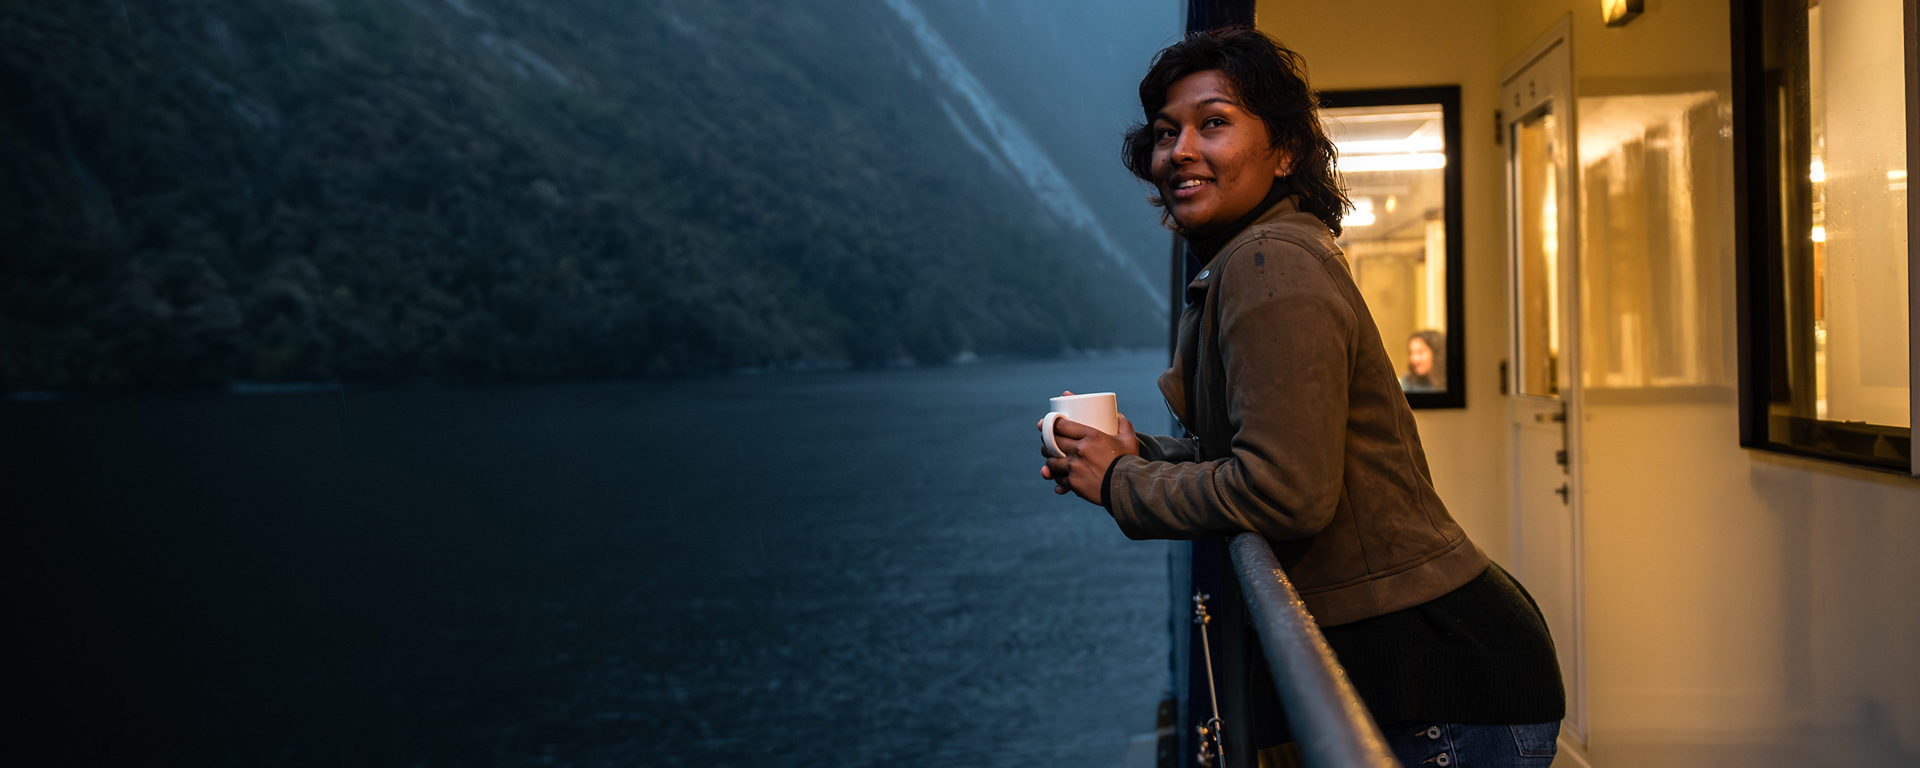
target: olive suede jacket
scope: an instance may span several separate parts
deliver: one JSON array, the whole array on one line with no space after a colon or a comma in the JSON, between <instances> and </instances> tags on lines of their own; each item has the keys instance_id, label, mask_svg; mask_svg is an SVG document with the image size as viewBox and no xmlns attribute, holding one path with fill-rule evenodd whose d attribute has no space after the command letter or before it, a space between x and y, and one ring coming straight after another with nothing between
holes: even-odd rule
<instances>
[{"instance_id":1,"label":"olive suede jacket","mask_svg":"<svg viewBox=\"0 0 1920 768\"><path fill-rule=\"evenodd\" d=\"M1372 318L1327 227L1288 198L1275 204L1227 243L1188 287L1190 303L1181 317L1174 364L1158 381L1162 394L1195 439L1139 436L1141 456L1120 456L1105 478L1105 505L1126 536L1135 539L1190 539L1252 531L1267 537L1310 612L1322 626L1340 625L1419 605L1466 584L1485 570L1490 561L1466 536L1435 493L1413 417Z\"/></svg>"}]
</instances>

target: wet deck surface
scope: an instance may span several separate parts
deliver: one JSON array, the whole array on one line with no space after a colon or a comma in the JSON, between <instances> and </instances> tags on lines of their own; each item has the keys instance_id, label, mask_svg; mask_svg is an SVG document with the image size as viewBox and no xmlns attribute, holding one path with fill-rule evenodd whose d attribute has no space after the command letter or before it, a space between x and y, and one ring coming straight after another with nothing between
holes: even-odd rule
<instances>
[{"instance_id":1,"label":"wet deck surface","mask_svg":"<svg viewBox=\"0 0 1920 768\"><path fill-rule=\"evenodd\" d=\"M1058 388L1118 390L1122 410L1155 431L1168 423L1152 382L1163 357L1148 353L1078 360L873 372L774 374L700 382L610 383L0 403L0 458L5 466L7 591L27 652L3 682L31 705L0 740L0 763L41 765L715 765L1119 766L1131 735L1150 731L1166 673L1166 545L1127 541L1098 507L1053 496L1039 477L1033 422Z\"/></svg>"}]
</instances>

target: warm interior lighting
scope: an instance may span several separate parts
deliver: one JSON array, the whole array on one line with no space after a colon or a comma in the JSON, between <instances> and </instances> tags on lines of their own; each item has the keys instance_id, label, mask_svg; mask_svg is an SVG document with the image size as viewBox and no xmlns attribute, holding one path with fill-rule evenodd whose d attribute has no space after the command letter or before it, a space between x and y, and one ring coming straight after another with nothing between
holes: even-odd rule
<instances>
[{"instance_id":1,"label":"warm interior lighting","mask_svg":"<svg viewBox=\"0 0 1920 768\"><path fill-rule=\"evenodd\" d=\"M1823 161L1819 159L1815 159L1811 162L1810 181L1817 183L1821 183L1826 181L1826 177Z\"/></svg>"},{"instance_id":2,"label":"warm interior lighting","mask_svg":"<svg viewBox=\"0 0 1920 768\"><path fill-rule=\"evenodd\" d=\"M1373 208L1373 200L1369 197L1360 197L1353 200L1354 210L1340 221L1345 226L1363 226L1372 225L1377 221Z\"/></svg>"},{"instance_id":3,"label":"warm interior lighting","mask_svg":"<svg viewBox=\"0 0 1920 768\"><path fill-rule=\"evenodd\" d=\"M1629 21L1642 13L1644 6L1644 0L1602 0L1601 4L1603 16L1606 26L1611 27L1623 26Z\"/></svg>"},{"instance_id":4,"label":"warm interior lighting","mask_svg":"<svg viewBox=\"0 0 1920 768\"><path fill-rule=\"evenodd\" d=\"M1813 242L1822 243L1826 241L1826 234L1824 226L1814 226L1811 231L1811 239Z\"/></svg>"},{"instance_id":5,"label":"warm interior lighting","mask_svg":"<svg viewBox=\"0 0 1920 768\"><path fill-rule=\"evenodd\" d=\"M1540 229L1539 234L1547 283L1546 287L1548 332L1547 337L1547 355L1549 360L1558 361L1560 352L1558 266L1558 211L1556 166L1549 163L1546 167L1541 200ZM1558 394L1559 377L1549 374L1548 394ZM1542 128L1550 138L1553 130L1551 113L1542 120ZM1554 370L1554 363L1549 363L1549 371Z\"/></svg>"},{"instance_id":6,"label":"warm interior lighting","mask_svg":"<svg viewBox=\"0 0 1920 768\"><path fill-rule=\"evenodd\" d=\"M1338 159L1338 170L1345 173L1379 171L1422 170L1445 168L1446 156L1442 153L1431 153L1343 156Z\"/></svg>"},{"instance_id":7,"label":"warm interior lighting","mask_svg":"<svg viewBox=\"0 0 1920 768\"><path fill-rule=\"evenodd\" d=\"M1390 154L1424 152L1439 152L1445 147L1441 136L1421 132L1404 139L1382 140L1352 140L1335 142L1340 156Z\"/></svg>"}]
</instances>

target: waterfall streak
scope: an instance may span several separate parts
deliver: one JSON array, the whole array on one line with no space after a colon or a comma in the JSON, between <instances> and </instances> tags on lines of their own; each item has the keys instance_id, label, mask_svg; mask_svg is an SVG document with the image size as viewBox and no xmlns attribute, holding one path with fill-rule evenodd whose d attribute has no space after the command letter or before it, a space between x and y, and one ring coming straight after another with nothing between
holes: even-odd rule
<instances>
[{"instance_id":1,"label":"waterfall streak","mask_svg":"<svg viewBox=\"0 0 1920 768\"><path fill-rule=\"evenodd\" d=\"M1083 230L1113 261L1115 266L1134 279L1153 302L1163 300L1163 291L1117 244L1058 167L1018 121L998 104L987 87L969 70L912 0L884 0L887 6L902 18L931 62L937 77L971 112L986 131L986 138L1005 161L1004 166L1031 191L1045 209L1071 226Z\"/></svg>"}]
</instances>

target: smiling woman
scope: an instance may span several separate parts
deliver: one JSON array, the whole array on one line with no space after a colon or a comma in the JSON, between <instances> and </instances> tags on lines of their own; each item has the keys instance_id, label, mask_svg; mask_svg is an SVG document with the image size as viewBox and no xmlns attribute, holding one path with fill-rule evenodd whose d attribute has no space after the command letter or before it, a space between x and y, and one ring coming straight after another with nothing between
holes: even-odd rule
<instances>
[{"instance_id":1,"label":"smiling woman","mask_svg":"<svg viewBox=\"0 0 1920 768\"><path fill-rule=\"evenodd\" d=\"M1195 236L1238 219L1213 220L1223 210L1253 211L1268 194L1298 196L1300 210L1320 219L1338 236L1342 217L1351 208L1333 173L1334 146L1318 121L1298 119L1313 112L1313 95L1302 75L1274 79L1272 72L1302 73L1306 70L1298 55L1282 47L1238 49L1230 45L1172 47L1161 53L1139 88L1148 124L1137 126L1124 139L1122 158L1128 169L1157 189L1153 202L1163 208L1166 224L1185 235ZM1214 181L1219 189L1193 192L1190 197L1174 196L1170 183L1190 183ZM1222 167L1234 169L1234 184L1218 178Z\"/></svg>"},{"instance_id":2,"label":"smiling woman","mask_svg":"<svg viewBox=\"0 0 1920 768\"><path fill-rule=\"evenodd\" d=\"M1192 437L1141 436L1124 424L1116 437L1061 419L1055 425L1060 455L1048 459L1041 476L1105 508L1128 538L1190 540L1252 532L1266 538L1398 758L1405 764L1544 765L1551 762L1565 698L1547 625L1521 586L1468 539L1434 489L1413 415L1365 298L1335 238L1351 206L1335 179L1334 153L1299 56L1250 28L1228 28L1193 34L1159 54L1140 87L1143 124L1127 134L1124 156L1130 170L1155 186L1167 224L1187 237L1193 261L1204 267L1188 285L1171 368L1159 377L1160 392ZM1276 748L1291 740L1264 664L1235 671L1218 708L1227 722L1251 722L1250 732L1227 735L1227 753ZM1250 648L1253 629L1226 620L1225 631Z\"/></svg>"}]
</instances>

